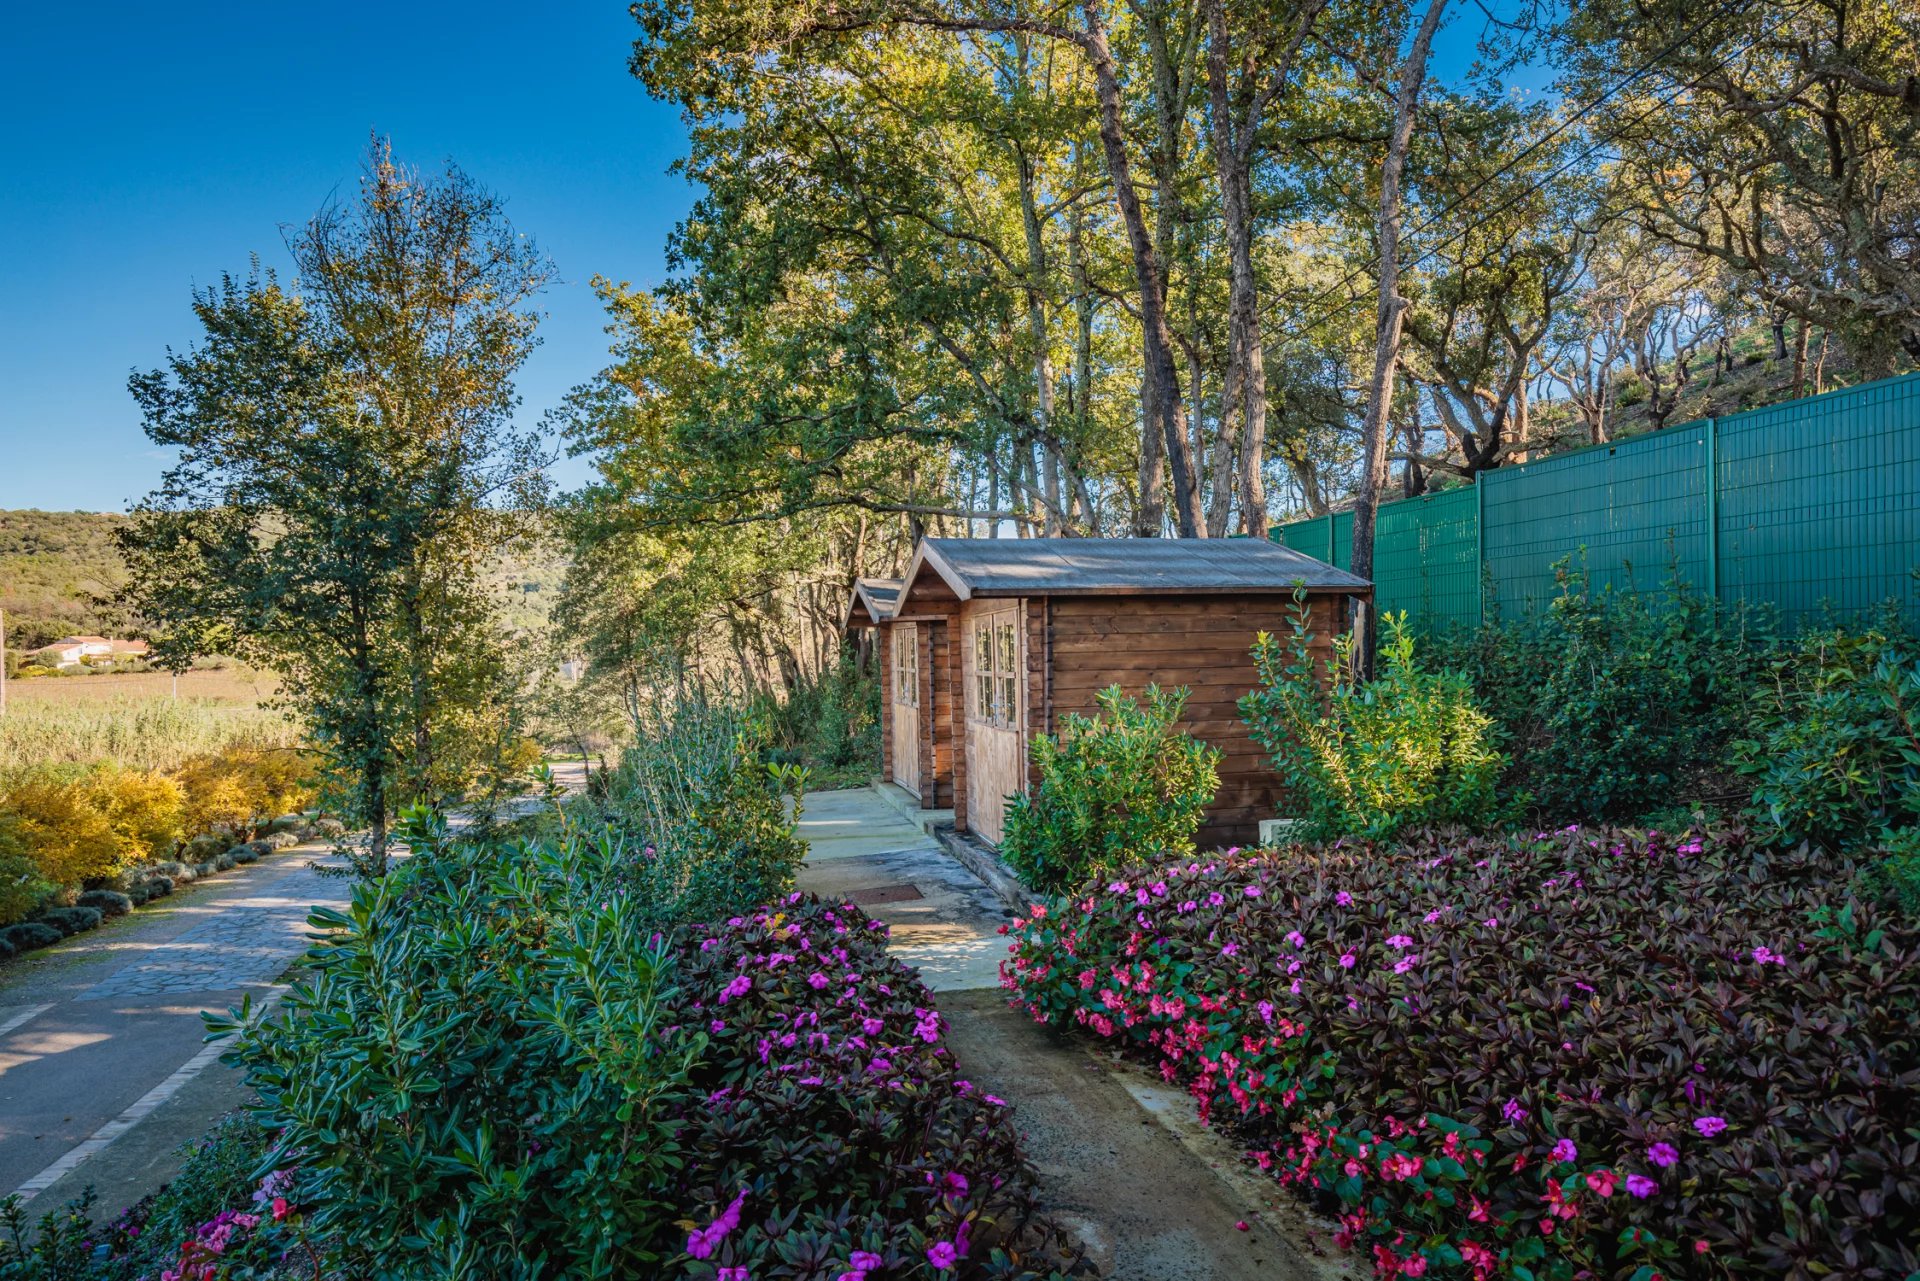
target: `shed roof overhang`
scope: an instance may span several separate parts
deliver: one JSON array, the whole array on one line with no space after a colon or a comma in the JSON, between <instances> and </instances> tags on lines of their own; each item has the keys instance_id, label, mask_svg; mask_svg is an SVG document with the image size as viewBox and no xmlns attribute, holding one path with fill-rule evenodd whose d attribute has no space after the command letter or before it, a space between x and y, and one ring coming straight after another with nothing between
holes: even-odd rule
<instances>
[{"instance_id":1,"label":"shed roof overhang","mask_svg":"<svg viewBox=\"0 0 1920 1281\"><path fill-rule=\"evenodd\" d=\"M929 605L938 608L976 598L1035 596L1286 595L1303 588L1312 593L1370 596L1371 584L1356 575L1277 544L1255 539L1053 539L1005 540L923 539L906 570L895 614L901 617Z\"/></svg>"},{"instance_id":2,"label":"shed roof overhang","mask_svg":"<svg viewBox=\"0 0 1920 1281\"><path fill-rule=\"evenodd\" d=\"M862 578L855 581L847 615L843 623L843 630L870 627L891 621L901 593L902 580L889 578Z\"/></svg>"}]
</instances>

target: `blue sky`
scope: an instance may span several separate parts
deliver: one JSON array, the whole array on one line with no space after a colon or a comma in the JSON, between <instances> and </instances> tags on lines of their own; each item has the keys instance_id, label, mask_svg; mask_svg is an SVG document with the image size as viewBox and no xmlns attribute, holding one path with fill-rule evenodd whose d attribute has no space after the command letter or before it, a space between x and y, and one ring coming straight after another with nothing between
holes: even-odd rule
<instances>
[{"instance_id":1,"label":"blue sky","mask_svg":"<svg viewBox=\"0 0 1920 1281\"><path fill-rule=\"evenodd\" d=\"M189 293L259 256L267 265L286 267L279 226L306 219L334 193L350 194L371 130L391 136L402 159L429 168L449 158L508 200L509 216L553 258L563 281L546 295L542 344L518 381L529 423L604 363L603 317L587 282L597 273L647 286L663 275L665 238L693 199L689 185L666 171L685 143L676 111L649 98L624 65L635 27L620 0L560 0L546 5L343 0L327 5L236 3L18 5L9 11L0 57L0 246L0 508L120 510L154 486L167 460L143 438L125 380L196 340ZM1470 7L1449 24L1435 70L1464 68L1482 21ZM585 466L574 460L555 469L562 484L581 480Z\"/></svg>"},{"instance_id":2,"label":"blue sky","mask_svg":"<svg viewBox=\"0 0 1920 1281\"><path fill-rule=\"evenodd\" d=\"M450 158L508 200L509 216L553 258L563 282L546 294L543 342L519 381L529 422L604 364L603 316L587 282L597 273L648 285L661 278L666 235L692 202L691 188L666 170L685 145L676 110L652 101L624 65L635 26L622 3L358 3L307 5L261 0L228 4L11 5L0 47L0 245L0 508L119 510L154 486L166 462L142 436L126 377L196 340L189 293L227 271L245 272L250 252L285 268L279 225L306 219L336 190L349 195L372 129L391 135L402 158L428 168ZM577 462L561 466L561 480L579 479Z\"/></svg>"}]
</instances>

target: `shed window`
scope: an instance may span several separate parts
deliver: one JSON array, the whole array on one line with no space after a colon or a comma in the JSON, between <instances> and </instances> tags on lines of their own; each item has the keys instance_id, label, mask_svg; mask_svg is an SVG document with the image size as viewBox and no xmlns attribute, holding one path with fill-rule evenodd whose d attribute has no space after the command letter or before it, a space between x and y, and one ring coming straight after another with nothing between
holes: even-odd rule
<instances>
[{"instance_id":1,"label":"shed window","mask_svg":"<svg viewBox=\"0 0 1920 1281\"><path fill-rule=\"evenodd\" d=\"M1018 635L1016 623L1009 617L995 616L973 622L974 674L972 693L974 718L997 726L1011 727L1017 719L1018 693L1016 678L1018 659Z\"/></svg>"},{"instance_id":2,"label":"shed window","mask_svg":"<svg viewBox=\"0 0 1920 1281\"><path fill-rule=\"evenodd\" d=\"M895 628L892 637L895 680L895 703L917 707L919 682L917 632L910 629Z\"/></svg>"}]
</instances>

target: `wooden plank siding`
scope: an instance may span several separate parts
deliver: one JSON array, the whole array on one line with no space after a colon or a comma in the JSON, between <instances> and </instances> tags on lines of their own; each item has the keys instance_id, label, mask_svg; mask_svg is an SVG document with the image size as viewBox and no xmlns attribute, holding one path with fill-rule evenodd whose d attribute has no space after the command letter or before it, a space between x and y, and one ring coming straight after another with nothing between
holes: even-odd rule
<instances>
[{"instance_id":1,"label":"wooden plank siding","mask_svg":"<svg viewBox=\"0 0 1920 1281\"><path fill-rule=\"evenodd\" d=\"M875 646L878 656L878 678L880 683L881 731L881 776L884 782L894 782L894 716L892 691L894 687L892 628L890 624L883 622L875 627Z\"/></svg>"},{"instance_id":2,"label":"wooden plank siding","mask_svg":"<svg viewBox=\"0 0 1920 1281\"><path fill-rule=\"evenodd\" d=\"M1288 635L1291 601L1285 597L1162 596L1125 598L1069 597L1029 600L1037 623L1033 648L1043 651L1048 667L1032 676L1047 709L1046 725L1035 724L1035 732L1050 732L1065 713L1094 714L1096 693L1116 683L1136 697L1149 683L1190 689L1182 729L1223 752L1220 789L1198 836L1201 848L1255 843L1259 819L1284 815L1285 796L1267 755L1253 740L1240 716L1236 701L1257 683L1250 647L1258 630ZM1318 593L1310 601L1316 663L1329 656L1345 597Z\"/></svg>"}]
</instances>

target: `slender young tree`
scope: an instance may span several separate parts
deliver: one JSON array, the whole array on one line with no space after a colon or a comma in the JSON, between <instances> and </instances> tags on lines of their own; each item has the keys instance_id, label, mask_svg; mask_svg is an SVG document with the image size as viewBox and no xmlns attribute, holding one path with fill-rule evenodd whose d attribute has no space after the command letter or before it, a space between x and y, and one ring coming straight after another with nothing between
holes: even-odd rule
<instances>
[{"instance_id":1,"label":"slender young tree","mask_svg":"<svg viewBox=\"0 0 1920 1281\"><path fill-rule=\"evenodd\" d=\"M480 570L514 518L536 498L543 455L538 438L513 428L513 374L531 351L538 316L529 304L551 275L546 259L506 221L500 201L455 169L429 178L396 164L387 145L375 144L356 200L330 206L288 239L300 287L284 287L270 272L227 278L193 299L205 335L197 347L130 381L149 439L180 454L120 538L131 568L127 602L160 632L186 638L220 627L236 652L278 674L283 704L305 722L348 816L369 831L359 867L375 875L386 869L389 816L404 803L436 803L461 789L488 745L501 743L505 663Z\"/></svg>"}]
</instances>

